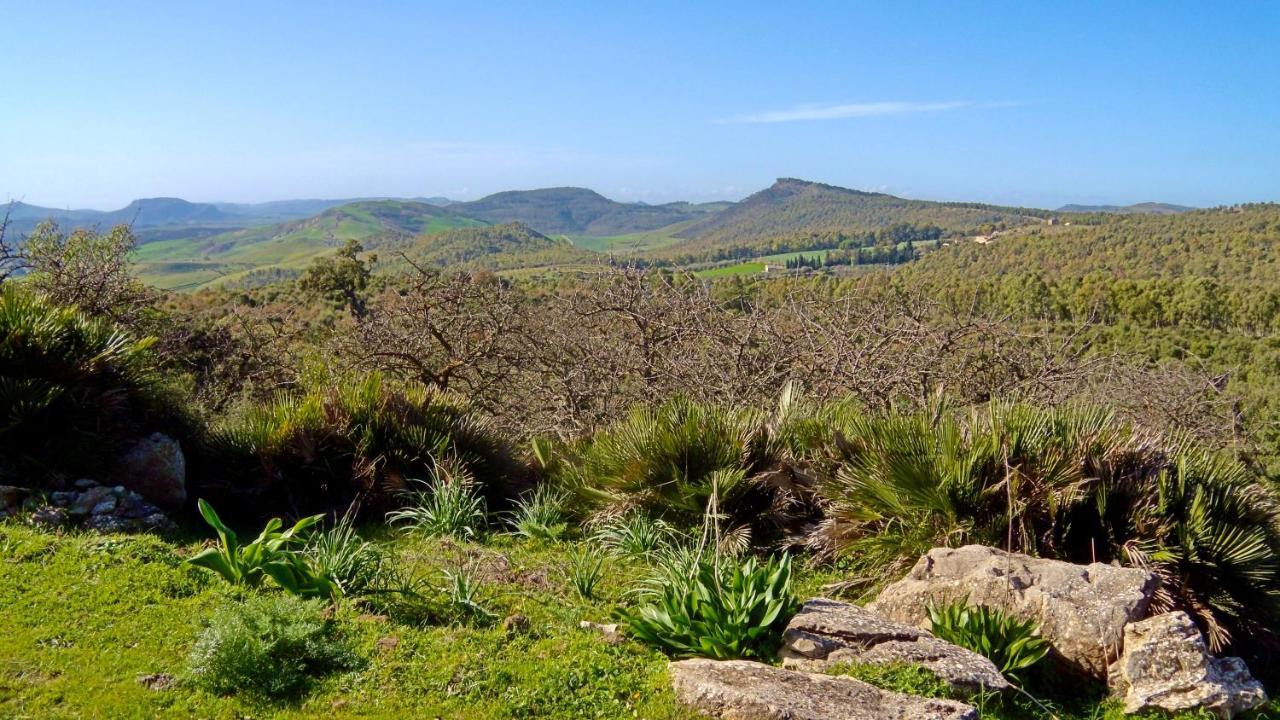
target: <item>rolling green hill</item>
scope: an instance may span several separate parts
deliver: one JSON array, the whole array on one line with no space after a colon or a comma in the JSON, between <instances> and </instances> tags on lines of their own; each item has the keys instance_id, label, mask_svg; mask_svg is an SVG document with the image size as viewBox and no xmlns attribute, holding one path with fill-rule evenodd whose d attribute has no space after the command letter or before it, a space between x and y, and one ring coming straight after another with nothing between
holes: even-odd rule
<instances>
[{"instance_id":1,"label":"rolling green hill","mask_svg":"<svg viewBox=\"0 0 1280 720\"><path fill-rule=\"evenodd\" d=\"M575 246L568 240L550 238L521 223L505 223L491 226L459 228L422 236L394 255L383 254L382 269L388 271L400 269L403 263L395 258L401 254L419 266L430 265L438 267L457 266L495 270L597 262L601 258L598 254Z\"/></svg>"},{"instance_id":2,"label":"rolling green hill","mask_svg":"<svg viewBox=\"0 0 1280 720\"><path fill-rule=\"evenodd\" d=\"M416 236L454 228L484 225L481 221L461 216L435 205L420 202L384 200L356 202L329 209L311 218L234 231L203 238L175 238L141 245L136 256L142 278L160 287L178 289L194 289L262 268L302 269L315 257L330 251L348 239L356 239L372 249L386 244L403 243Z\"/></svg>"},{"instance_id":3,"label":"rolling green hill","mask_svg":"<svg viewBox=\"0 0 1280 720\"><path fill-rule=\"evenodd\" d=\"M604 237L646 232L714 213L724 206L720 202L703 205L681 202L658 205L616 202L585 188L562 187L523 191L501 192L475 201L451 204L449 209L459 214L493 223L521 222L542 233L592 237Z\"/></svg>"}]
</instances>

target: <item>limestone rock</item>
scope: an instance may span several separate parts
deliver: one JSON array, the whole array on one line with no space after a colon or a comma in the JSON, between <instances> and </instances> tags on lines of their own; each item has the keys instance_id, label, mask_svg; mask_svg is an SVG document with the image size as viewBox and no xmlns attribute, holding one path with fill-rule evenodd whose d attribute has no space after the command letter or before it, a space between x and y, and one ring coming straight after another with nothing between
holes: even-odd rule
<instances>
[{"instance_id":1,"label":"limestone rock","mask_svg":"<svg viewBox=\"0 0 1280 720\"><path fill-rule=\"evenodd\" d=\"M677 699L685 705L711 717L726 720L977 720L978 714L972 707L955 701L922 698L883 690L853 678L799 672L743 660L717 661L702 659L691 659L671 663L669 669L671 680Z\"/></svg>"},{"instance_id":2,"label":"limestone rock","mask_svg":"<svg viewBox=\"0 0 1280 720\"><path fill-rule=\"evenodd\" d=\"M886 665L904 663L922 666L954 689L969 692L981 690L1003 690L1011 686L990 660L976 653L939 639L923 629L894 622L856 605L818 598L806 601L800 611L788 625L783 635L784 646L781 653L785 667L803 670L818 671L839 662L854 662Z\"/></svg>"},{"instance_id":3,"label":"limestone rock","mask_svg":"<svg viewBox=\"0 0 1280 720\"><path fill-rule=\"evenodd\" d=\"M1261 684L1252 676L1242 660L1234 657L1216 658L1210 656L1200 631L1185 612L1174 612L1155 616L1125 627L1123 655L1111 668L1111 684L1114 693L1124 698L1126 713L1134 713L1157 709L1172 712L1200 709L1212 712L1223 718L1229 718L1267 703L1267 696Z\"/></svg>"},{"instance_id":4,"label":"limestone rock","mask_svg":"<svg viewBox=\"0 0 1280 720\"><path fill-rule=\"evenodd\" d=\"M586 630L597 632L602 636L606 643L613 645L621 643L624 639L616 623L604 624L583 620L579 623L579 627Z\"/></svg>"},{"instance_id":5,"label":"limestone rock","mask_svg":"<svg viewBox=\"0 0 1280 720\"><path fill-rule=\"evenodd\" d=\"M921 558L905 578L885 588L867 608L897 622L927 627L927 604L941 605L967 598L969 605L994 607L1018 617L1038 621L1041 635L1051 644L1051 656L1067 668L1101 680L1106 678L1109 664L1118 657L1125 625L1144 617L1158 580L1147 571L1102 564L1080 565L1004 552L995 548L973 545L959 548L935 548Z\"/></svg>"},{"instance_id":6,"label":"limestone rock","mask_svg":"<svg viewBox=\"0 0 1280 720\"><path fill-rule=\"evenodd\" d=\"M154 433L139 442L120 458L116 480L125 487L139 494L152 503L169 512L180 511L188 500L185 485L185 461L179 442L161 433Z\"/></svg>"}]
</instances>

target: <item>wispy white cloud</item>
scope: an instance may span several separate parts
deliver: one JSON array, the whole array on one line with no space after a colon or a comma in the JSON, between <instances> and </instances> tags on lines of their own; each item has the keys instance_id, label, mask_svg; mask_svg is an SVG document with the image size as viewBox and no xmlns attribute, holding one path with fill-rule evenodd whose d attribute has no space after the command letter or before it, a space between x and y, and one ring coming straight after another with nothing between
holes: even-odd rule
<instances>
[{"instance_id":1,"label":"wispy white cloud","mask_svg":"<svg viewBox=\"0 0 1280 720\"><path fill-rule=\"evenodd\" d=\"M725 118L719 122L726 123L762 124L869 117L918 113L929 113L977 107L988 107L996 105L1007 105L1011 103L982 103L966 101L925 102L884 101L878 102L827 104L805 104L782 110L751 113Z\"/></svg>"}]
</instances>

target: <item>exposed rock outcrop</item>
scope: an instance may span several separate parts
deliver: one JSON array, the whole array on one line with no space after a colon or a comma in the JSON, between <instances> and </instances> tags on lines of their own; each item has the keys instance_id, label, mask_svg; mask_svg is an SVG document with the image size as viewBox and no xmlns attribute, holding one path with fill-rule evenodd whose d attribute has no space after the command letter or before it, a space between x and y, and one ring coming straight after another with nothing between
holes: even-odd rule
<instances>
[{"instance_id":1,"label":"exposed rock outcrop","mask_svg":"<svg viewBox=\"0 0 1280 720\"><path fill-rule=\"evenodd\" d=\"M799 672L741 660L721 661L690 659L670 664L670 675L675 694L680 702L708 716L725 720L978 720L978 714L972 707L955 701L922 698L883 690L852 678Z\"/></svg>"},{"instance_id":2,"label":"exposed rock outcrop","mask_svg":"<svg viewBox=\"0 0 1280 720\"><path fill-rule=\"evenodd\" d=\"M973 545L959 548L935 548L921 558L905 578L887 587L867 608L897 622L926 627L928 604L944 604L967 598L969 605L995 607L1021 618L1034 620L1040 624L1040 634L1051 644L1052 656L1069 668L1098 679L1106 679L1109 665L1118 657L1126 625L1144 617L1157 583L1155 576L1145 570L1100 564L1080 565L1004 552L995 548Z\"/></svg>"},{"instance_id":3,"label":"exposed rock outcrop","mask_svg":"<svg viewBox=\"0 0 1280 720\"><path fill-rule=\"evenodd\" d=\"M99 485L92 480L82 479L74 483L75 490L53 492L49 494L50 505L38 509L31 515L31 523L50 528L79 526L100 532L117 532L163 530L173 528L173 523L159 508L136 493L121 486L110 487Z\"/></svg>"},{"instance_id":4,"label":"exposed rock outcrop","mask_svg":"<svg viewBox=\"0 0 1280 720\"><path fill-rule=\"evenodd\" d=\"M1010 687L1008 682L989 659L937 638L923 629L894 622L856 605L818 598L806 601L800 611L788 625L783 635L784 646L781 653L785 667L799 670L820 671L831 665L843 662L882 664L905 663L924 667L956 690L971 692L983 689L1002 690Z\"/></svg>"},{"instance_id":5,"label":"exposed rock outcrop","mask_svg":"<svg viewBox=\"0 0 1280 720\"><path fill-rule=\"evenodd\" d=\"M1267 696L1261 684L1252 676L1242 660L1234 657L1215 658L1210 655L1200 631L1185 612L1172 612L1127 625L1124 634L1124 650L1119 660L1111 666L1111 683L1114 694L1124 698L1126 712L1133 713L1150 710L1181 711L1204 709L1226 719L1266 704Z\"/></svg>"},{"instance_id":6,"label":"exposed rock outcrop","mask_svg":"<svg viewBox=\"0 0 1280 720\"><path fill-rule=\"evenodd\" d=\"M165 511L174 512L181 510L188 499L185 484L185 459L178 441L160 433L154 433L137 443L120 458L116 472L116 482L137 493Z\"/></svg>"}]
</instances>

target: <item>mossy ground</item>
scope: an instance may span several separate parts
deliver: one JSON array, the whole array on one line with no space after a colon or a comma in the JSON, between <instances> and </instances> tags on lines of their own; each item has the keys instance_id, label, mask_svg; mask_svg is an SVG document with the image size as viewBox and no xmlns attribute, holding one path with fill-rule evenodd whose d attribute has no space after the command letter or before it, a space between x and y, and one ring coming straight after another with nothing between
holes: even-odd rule
<instances>
[{"instance_id":1,"label":"mossy ground","mask_svg":"<svg viewBox=\"0 0 1280 720\"><path fill-rule=\"evenodd\" d=\"M182 680L187 654L214 608L248 593L181 562L201 546L201 540L139 536L45 533L10 521L0 528L0 718L476 718L646 718L655 720L696 717L677 705L667 685L665 656L636 642L607 643L599 633L579 628L582 619L605 623L644 569L642 561L610 560L594 600L583 600L571 590L564 572L574 545L491 536L482 543L464 543L389 533L384 539L403 569L435 581L443 570L470 564L484 583L484 603L498 618L491 625L412 624L374 615L351 603L340 604L334 617L363 661L359 668L320 679L300 701L213 696ZM886 687L923 693L936 691L914 673L861 670L853 672ZM824 571L804 570L798 576L802 598L835 578ZM1072 709L1064 718L1119 718L1114 705ZM165 690L148 690L137 678L158 673L172 674L178 683ZM517 613L529 618L528 632L507 632L499 619ZM1032 717L1016 706L992 707L987 717Z\"/></svg>"}]
</instances>

